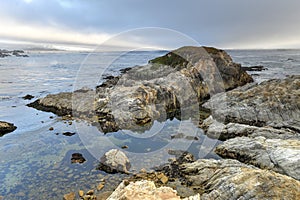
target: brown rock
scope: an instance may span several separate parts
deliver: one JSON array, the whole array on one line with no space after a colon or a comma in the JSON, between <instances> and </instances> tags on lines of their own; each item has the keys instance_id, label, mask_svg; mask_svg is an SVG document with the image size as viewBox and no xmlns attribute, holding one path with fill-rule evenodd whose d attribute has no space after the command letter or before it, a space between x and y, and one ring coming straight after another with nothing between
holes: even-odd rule
<instances>
[{"instance_id":1,"label":"brown rock","mask_svg":"<svg viewBox=\"0 0 300 200\"><path fill-rule=\"evenodd\" d=\"M18 127L14 126L14 124L2 121L0 121L0 137L6 134L14 131L14 130Z\"/></svg>"},{"instance_id":2,"label":"brown rock","mask_svg":"<svg viewBox=\"0 0 300 200\"><path fill-rule=\"evenodd\" d=\"M100 191L101 190L104 188L104 184L103 183L99 183L101 184L98 184L97 189L98 190Z\"/></svg>"},{"instance_id":3,"label":"brown rock","mask_svg":"<svg viewBox=\"0 0 300 200\"><path fill-rule=\"evenodd\" d=\"M168 181L168 177L166 176L162 173L158 173L157 176L163 184L166 184Z\"/></svg>"},{"instance_id":4,"label":"brown rock","mask_svg":"<svg viewBox=\"0 0 300 200\"><path fill-rule=\"evenodd\" d=\"M72 193L67 194L66 193L63 197L64 200L75 200L75 196L76 196L74 192L70 192Z\"/></svg>"},{"instance_id":5,"label":"brown rock","mask_svg":"<svg viewBox=\"0 0 300 200\"><path fill-rule=\"evenodd\" d=\"M83 197L84 195L84 191L83 190L79 190L78 193L79 197Z\"/></svg>"},{"instance_id":6,"label":"brown rock","mask_svg":"<svg viewBox=\"0 0 300 200\"><path fill-rule=\"evenodd\" d=\"M87 191L86 195L93 195L94 194L94 190L91 190Z\"/></svg>"}]
</instances>

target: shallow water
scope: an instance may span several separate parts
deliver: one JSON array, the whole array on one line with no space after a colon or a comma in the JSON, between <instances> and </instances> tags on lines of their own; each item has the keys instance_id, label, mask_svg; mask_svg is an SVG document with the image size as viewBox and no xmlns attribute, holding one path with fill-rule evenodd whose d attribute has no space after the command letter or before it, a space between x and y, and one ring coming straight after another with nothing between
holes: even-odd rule
<instances>
[{"instance_id":1,"label":"shallow water","mask_svg":"<svg viewBox=\"0 0 300 200\"><path fill-rule=\"evenodd\" d=\"M72 121L72 124L51 113L42 112L26 106L26 104L48 94L74 90L74 86L79 87L83 86L94 87L102 81L101 75L118 74L120 69L137 65L145 64L149 60L165 53L166 52L151 52L132 52L127 54L111 52L90 54L84 53L69 53L63 52L41 53L29 53L30 58L23 58L11 57L0 59L0 120L12 122L17 126L17 130L0 138L0 153L1 157L0 166L0 196L5 196L5 199L61 199L63 194L80 189L86 190L95 188L103 177L107 180L104 191L116 186L125 175L116 174L109 175L96 169L100 157L108 150L114 148L120 148L125 145L129 148L123 150L131 160L132 166L132 172L145 168L149 170L153 167L164 163L173 156L168 154L169 149L187 150L193 153L196 158L219 158L211 151L220 141L207 138L190 120L180 121L176 119L160 122L156 121L151 129L142 134L126 130L104 135L96 128L82 121ZM240 62L246 66L263 65L270 70L254 73L260 76L253 76L258 82L272 78L282 78L290 74L300 74L300 51L229 51L235 61ZM71 164L71 153L81 153L87 161L82 164ZM181 133L198 138L198 140L190 140L185 138L171 139L171 136ZM27 94L35 95L35 99L29 101L21 98ZM77 133L70 137L62 135L67 131ZM50 131L51 126L54 130Z\"/></svg>"}]
</instances>

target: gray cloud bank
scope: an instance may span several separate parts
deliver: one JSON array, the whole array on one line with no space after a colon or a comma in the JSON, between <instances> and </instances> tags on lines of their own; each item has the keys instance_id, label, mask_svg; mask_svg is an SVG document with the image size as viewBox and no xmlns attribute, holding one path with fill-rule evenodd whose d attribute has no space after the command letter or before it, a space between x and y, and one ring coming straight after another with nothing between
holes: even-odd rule
<instances>
[{"instance_id":1,"label":"gray cloud bank","mask_svg":"<svg viewBox=\"0 0 300 200\"><path fill-rule=\"evenodd\" d=\"M200 44L207 45L218 46L228 48L240 48L247 47L251 48L292 47L300 47L300 14L299 9L300 5L300 1L296 0L277 1L271 0L253 0L249 1L233 0L219 1L221 0L169 0L161 1L153 0L149 1L143 0L45 0L5 0L0 2L0 16L3 21L17 23L15 24L37 27L45 27L84 35L87 34L100 34L113 35L120 32L136 28L147 27L159 27L172 29L183 33L197 40ZM43 31L41 30L38 34L42 35L39 40L43 40ZM28 36L24 33L24 39ZM5 26L0 28L5 29Z\"/></svg>"}]
</instances>

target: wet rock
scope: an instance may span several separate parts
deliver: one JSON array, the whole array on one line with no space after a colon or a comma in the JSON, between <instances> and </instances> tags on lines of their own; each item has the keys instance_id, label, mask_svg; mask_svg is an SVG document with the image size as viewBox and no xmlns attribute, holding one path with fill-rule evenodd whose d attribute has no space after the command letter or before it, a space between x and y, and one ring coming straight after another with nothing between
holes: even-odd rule
<instances>
[{"instance_id":1,"label":"wet rock","mask_svg":"<svg viewBox=\"0 0 300 200\"><path fill-rule=\"evenodd\" d=\"M2 121L0 121L0 137L6 134L14 131L14 130L18 127L14 126L14 124Z\"/></svg>"},{"instance_id":2,"label":"wet rock","mask_svg":"<svg viewBox=\"0 0 300 200\"><path fill-rule=\"evenodd\" d=\"M62 133L64 136L72 136L76 134L75 132L66 132Z\"/></svg>"},{"instance_id":3,"label":"wet rock","mask_svg":"<svg viewBox=\"0 0 300 200\"><path fill-rule=\"evenodd\" d=\"M100 162L98 169L102 170L108 173L119 173L117 172L125 173L129 173L129 170L131 166L130 162L127 156L121 151L117 149L113 149L107 152L101 157Z\"/></svg>"},{"instance_id":4,"label":"wet rock","mask_svg":"<svg viewBox=\"0 0 300 200\"><path fill-rule=\"evenodd\" d=\"M120 199L129 200L133 199L138 200L142 200L146 199L153 200L178 200L182 199L178 196L176 191L169 187L161 187L157 188L153 182L144 180L142 181L132 182L128 185L126 186L123 181L109 197L108 200L113 200ZM200 198L193 197L195 198L192 199L198 199L200 200Z\"/></svg>"},{"instance_id":5,"label":"wet rock","mask_svg":"<svg viewBox=\"0 0 300 200\"><path fill-rule=\"evenodd\" d=\"M76 196L74 192L70 192L72 193L67 194L66 193L63 197L64 200L75 200L75 196Z\"/></svg>"},{"instance_id":6,"label":"wet rock","mask_svg":"<svg viewBox=\"0 0 300 200\"><path fill-rule=\"evenodd\" d=\"M94 190L91 190L87 191L86 195L93 195L94 194Z\"/></svg>"},{"instance_id":7,"label":"wet rock","mask_svg":"<svg viewBox=\"0 0 300 200\"><path fill-rule=\"evenodd\" d=\"M22 50L12 50L0 49L0 58L8 57L9 56L24 57L29 57L29 56L23 53L26 53Z\"/></svg>"},{"instance_id":8,"label":"wet rock","mask_svg":"<svg viewBox=\"0 0 300 200\"><path fill-rule=\"evenodd\" d=\"M28 94L22 97L24 100L30 100L34 98L34 96Z\"/></svg>"},{"instance_id":9,"label":"wet rock","mask_svg":"<svg viewBox=\"0 0 300 200\"><path fill-rule=\"evenodd\" d=\"M206 103L203 106L212 110L212 115L214 119L225 124L230 123L236 123L259 127L270 126L278 129L283 128L287 128L300 133L300 127L299 123L300 115L300 75L296 75L294 76L290 76L285 79L276 79L263 82L260 84L254 84L241 87L225 93L215 95Z\"/></svg>"},{"instance_id":10,"label":"wet rock","mask_svg":"<svg viewBox=\"0 0 300 200\"><path fill-rule=\"evenodd\" d=\"M243 70L248 71L260 71L269 70L263 66L251 66L249 67L242 67Z\"/></svg>"},{"instance_id":11,"label":"wet rock","mask_svg":"<svg viewBox=\"0 0 300 200\"><path fill-rule=\"evenodd\" d=\"M254 199L300 199L300 182L294 179L284 175L282 175L272 171L258 169L258 168L241 163L239 161L227 159L229 160L197 160L196 162L184 164L181 166L185 179L186 184L200 194L201 200L220 199L218 200L239 199L243 199L247 200Z\"/></svg>"},{"instance_id":12,"label":"wet rock","mask_svg":"<svg viewBox=\"0 0 300 200\"><path fill-rule=\"evenodd\" d=\"M224 91L226 91L253 81L250 75L241 69L240 65L233 62L229 55L223 50L207 47L183 47L156 59L150 61L148 65L142 66L138 66L124 70L120 76L114 77L110 77L93 91L68 93L62 93L54 95L49 95L28 105L37 109L53 112L59 115L72 115L92 121L93 124L99 124L98 128L104 133L116 131L122 129L128 129L138 131L143 131L149 129L155 120L164 120L167 118L173 118L190 117L191 112L197 112L200 103L208 98L212 95Z\"/></svg>"},{"instance_id":13,"label":"wet rock","mask_svg":"<svg viewBox=\"0 0 300 200\"><path fill-rule=\"evenodd\" d=\"M291 140L271 139L267 139L263 137L247 138L249 137L239 137L232 139L228 140L223 143L216 148L215 152L224 158L236 159L244 163L251 164L260 168L272 170L279 173L287 175L300 181L300 140Z\"/></svg>"},{"instance_id":14,"label":"wet rock","mask_svg":"<svg viewBox=\"0 0 300 200\"><path fill-rule=\"evenodd\" d=\"M82 154L78 153L74 153L72 154L71 163L80 163L81 164L85 162L86 160L83 156Z\"/></svg>"}]
</instances>

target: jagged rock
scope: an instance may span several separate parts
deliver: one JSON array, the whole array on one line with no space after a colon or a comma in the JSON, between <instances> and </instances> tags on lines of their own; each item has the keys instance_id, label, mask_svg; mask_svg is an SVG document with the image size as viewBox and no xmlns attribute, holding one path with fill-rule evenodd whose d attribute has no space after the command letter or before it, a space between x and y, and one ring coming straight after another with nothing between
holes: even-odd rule
<instances>
[{"instance_id":1,"label":"jagged rock","mask_svg":"<svg viewBox=\"0 0 300 200\"><path fill-rule=\"evenodd\" d=\"M73 93L62 93L54 95L49 95L30 104L29 106L46 111L50 111L60 115L74 114L80 117L85 117L95 122L104 133L112 132L122 129L127 129L139 131L143 131L150 128L154 120L164 120L175 117L179 118L190 117L199 114L199 103L205 100L214 94L241 86L254 80L243 70L239 64L234 63L230 57L225 51L208 47L182 47L163 56L150 61L148 65L142 66L138 66L124 70L120 76L114 77L110 77L103 83L97 87L95 91L82 91L78 90Z\"/></svg>"},{"instance_id":2,"label":"jagged rock","mask_svg":"<svg viewBox=\"0 0 300 200\"><path fill-rule=\"evenodd\" d=\"M287 175L296 179L300 181L300 140L291 140L271 139L267 139L263 137L247 138L249 137L238 137L226 141L222 144L216 147L215 152L224 158L236 159L244 163L251 164L263 169L267 169Z\"/></svg>"},{"instance_id":3,"label":"jagged rock","mask_svg":"<svg viewBox=\"0 0 300 200\"><path fill-rule=\"evenodd\" d=\"M100 161L99 169L104 171L108 173L119 173L117 172L125 173L129 173L129 170L131 166L130 162L127 156L121 151L117 149L112 149L104 154L101 158Z\"/></svg>"},{"instance_id":4,"label":"jagged rock","mask_svg":"<svg viewBox=\"0 0 300 200\"><path fill-rule=\"evenodd\" d=\"M0 121L0 137L6 134L14 131L14 130L18 127L14 126L14 124L2 121Z\"/></svg>"},{"instance_id":5,"label":"jagged rock","mask_svg":"<svg viewBox=\"0 0 300 200\"><path fill-rule=\"evenodd\" d=\"M132 182L128 184L127 183L123 181L117 188L109 197L107 200L114 200L118 199L129 200L146 200L144 199L151 200L178 200L182 199L178 196L176 191L169 187L161 187L157 188L154 183L155 182L144 180L142 181ZM184 198L184 200L200 200L200 195L196 195L188 198Z\"/></svg>"},{"instance_id":6,"label":"jagged rock","mask_svg":"<svg viewBox=\"0 0 300 200\"><path fill-rule=\"evenodd\" d=\"M249 85L224 93L215 95L206 103L203 106L212 110L212 115L216 120L225 124L230 123L238 123L261 127L265 126L269 126L277 128L287 128L295 131L299 133L300 129L299 121L300 117L300 75L294 75L282 80L280 79L276 79L263 82L259 85L255 84Z\"/></svg>"},{"instance_id":7,"label":"jagged rock","mask_svg":"<svg viewBox=\"0 0 300 200\"><path fill-rule=\"evenodd\" d=\"M227 159L229 160L197 160L196 162L184 164L181 167L187 184L201 195L201 200L209 200L213 199L224 200L230 200L241 199L245 200L256 199L287 199L285 200L295 199L295 200L300 198L300 182L294 179L284 175L282 175L272 171L258 169L258 168L241 163L239 161Z\"/></svg>"}]
</instances>

